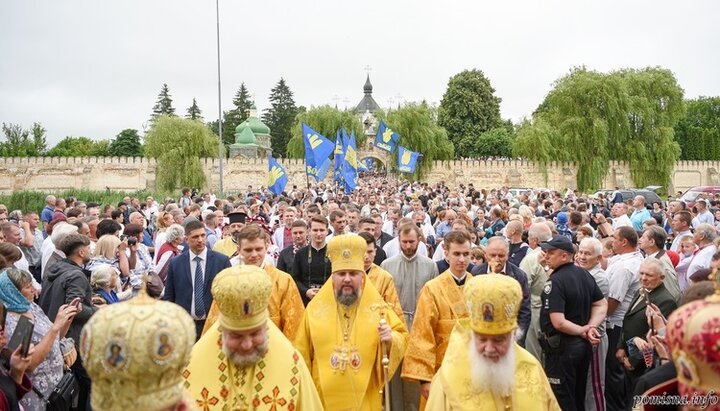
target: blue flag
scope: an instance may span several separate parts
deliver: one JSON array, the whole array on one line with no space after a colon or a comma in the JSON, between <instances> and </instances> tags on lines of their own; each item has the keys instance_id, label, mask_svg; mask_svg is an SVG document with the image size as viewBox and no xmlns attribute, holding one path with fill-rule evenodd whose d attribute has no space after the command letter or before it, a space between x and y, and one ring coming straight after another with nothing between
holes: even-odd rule
<instances>
[{"instance_id":1,"label":"blue flag","mask_svg":"<svg viewBox=\"0 0 720 411\"><path fill-rule=\"evenodd\" d=\"M398 146L398 171L402 173L412 173L415 171L417 160L420 155L419 153L411 151L402 146Z\"/></svg>"},{"instance_id":2,"label":"blue flag","mask_svg":"<svg viewBox=\"0 0 720 411\"><path fill-rule=\"evenodd\" d=\"M345 160L343 164L342 173L345 183L345 188L348 193L352 191L357 186L358 180L358 161L354 131L351 136L345 152Z\"/></svg>"},{"instance_id":3,"label":"blue flag","mask_svg":"<svg viewBox=\"0 0 720 411\"><path fill-rule=\"evenodd\" d=\"M340 131L337 131L336 136L335 142L334 161L334 181L342 181L342 168L344 160L347 140L341 137Z\"/></svg>"},{"instance_id":4,"label":"blue flag","mask_svg":"<svg viewBox=\"0 0 720 411\"><path fill-rule=\"evenodd\" d=\"M276 159L271 156L268 157L269 165L269 173L267 186L270 191L275 194L281 194L284 190L288 182L288 177L285 169L278 163Z\"/></svg>"},{"instance_id":5,"label":"blue flag","mask_svg":"<svg viewBox=\"0 0 720 411\"><path fill-rule=\"evenodd\" d=\"M386 151L393 153L399 140L400 135L391 129L382 121L381 121L379 126L377 132L374 145L380 149Z\"/></svg>"},{"instance_id":6,"label":"blue flag","mask_svg":"<svg viewBox=\"0 0 720 411\"><path fill-rule=\"evenodd\" d=\"M303 122L302 129L305 151L306 173L319 181L324 180L327 169L325 167L325 172L321 174L321 170L325 164L325 160L329 158L334 149L334 144L329 140L305 124Z\"/></svg>"}]
</instances>

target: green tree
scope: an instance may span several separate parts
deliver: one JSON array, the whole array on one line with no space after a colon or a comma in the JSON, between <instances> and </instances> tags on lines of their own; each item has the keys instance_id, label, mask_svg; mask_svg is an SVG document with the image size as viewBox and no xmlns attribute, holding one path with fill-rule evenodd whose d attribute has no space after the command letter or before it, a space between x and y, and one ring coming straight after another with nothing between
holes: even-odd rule
<instances>
[{"instance_id":1,"label":"green tree","mask_svg":"<svg viewBox=\"0 0 720 411\"><path fill-rule=\"evenodd\" d=\"M439 160L451 160L454 155L454 145L449 139L446 131L432 120L432 108L424 103L417 104L411 103L389 112L385 115L380 111L375 114L378 118L385 120L386 124L401 135L398 144L411 150L422 154L415 172L412 176L413 179L420 179L431 169L434 161ZM397 152L396 150L390 169L397 169Z\"/></svg>"},{"instance_id":2,"label":"green tree","mask_svg":"<svg viewBox=\"0 0 720 411\"><path fill-rule=\"evenodd\" d=\"M2 123L2 130L5 136L6 141L0 142L0 156L9 157L41 156L46 152L47 148L45 135L46 131L44 127L39 123L34 123L31 130L24 130L20 124Z\"/></svg>"},{"instance_id":3,"label":"green tree","mask_svg":"<svg viewBox=\"0 0 720 411\"><path fill-rule=\"evenodd\" d=\"M446 129L450 140L459 148L462 139L468 137L476 137L485 132L501 126L502 122L499 107L501 99L494 95L495 91L482 71L475 69L464 71L452 77L449 81L447 89L440 104L438 112L438 124ZM458 150L457 154L462 155Z\"/></svg>"},{"instance_id":4,"label":"green tree","mask_svg":"<svg viewBox=\"0 0 720 411\"><path fill-rule=\"evenodd\" d=\"M235 142L235 130L239 124L248 118L251 110L254 105L250 98L250 94L244 83L241 84L233 99L233 109L223 112L223 141L226 147ZM218 120L214 120L208 124L215 134L219 134Z\"/></svg>"},{"instance_id":5,"label":"green tree","mask_svg":"<svg viewBox=\"0 0 720 411\"><path fill-rule=\"evenodd\" d=\"M291 158L305 158L304 144L301 125L305 123L319 133L334 142L336 132L344 127L349 135L354 130L356 137L356 144L358 148L365 146L366 137L363 134L363 128L362 124L357 116L351 112L347 111L342 111L328 105L317 107L311 107L309 110L298 115L292 130L292 136L287 145L287 156Z\"/></svg>"},{"instance_id":6,"label":"green tree","mask_svg":"<svg viewBox=\"0 0 720 411\"><path fill-rule=\"evenodd\" d=\"M108 153L109 142L106 140L95 141L87 137L82 136L78 137L67 136L45 154L46 156L53 157L79 157L106 156Z\"/></svg>"},{"instance_id":7,"label":"green tree","mask_svg":"<svg viewBox=\"0 0 720 411\"><path fill-rule=\"evenodd\" d=\"M271 142L273 154L278 157L287 157L287 146L291 136L291 129L295 121L298 111L297 107L293 99L293 94L282 77L271 91L269 99L271 107L265 110L262 116L262 120L271 129Z\"/></svg>"},{"instance_id":8,"label":"green tree","mask_svg":"<svg viewBox=\"0 0 720 411\"><path fill-rule=\"evenodd\" d=\"M623 70L607 74L591 71L582 67L574 69L556 82L553 89L536 111L532 120L524 122L519 129L513 150L516 155L539 161L545 164L549 161L572 161L578 164L577 186L584 191L600 188L609 160L619 160L628 162L633 180L637 186L652 184L667 185L672 167L677 159L679 152L678 146L673 140L673 128L682 114L682 90L670 71L658 68L651 68L640 70Z\"/></svg>"},{"instance_id":9,"label":"green tree","mask_svg":"<svg viewBox=\"0 0 720 411\"><path fill-rule=\"evenodd\" d=\"M681 160L720 160L720 97L701 97L686 101L686 114L678 123L675 128L675 139L681 147Z\"/></svg>"},{"instance_id":10,"label":"green tree","mask_svg":"<svg viewBox=\"0 0 720 411\"><path fill-rule=\"evenodd\" d=\"M512 157L512 147L514 136L514 131L505 126L501 126L482 133L477 137L466 136L460 140L457 150L459 156L472 158L483 157Z\"/></svg>"},{"instance_id":11,"label":"green tree","mask_svg":"<svg viewBox=\"0 0 720 411\"><path fill-rule=\"evenodd\" d=\"M167 191L172 191L182 186L203 188L207 180L200 159L203 158L216 156L218 151L218 139L206 125L197 121L168 116L159 116L145 137L145 155L157 159L156 179L159 189Z\"/></svg>"},{"instance_id":12,"label":"green tree","mask_svg":"<svg viewBox=\"0 0 720 411\"><path fill-rule=\"evenodd\" d=\"M170 94L168 85L164 83L158 96L158 98L153 108L153 113L150 120L155 120L159 116L163 115L174 116L175 114L175 110L172 105L172 99Z\"/></svg>"},{"instance_id":13,"label":"green tree","mask_svg":"<svg viewBox=\"0 0 720 411\"><path fill-rule=\"evenodd\" d=\"M108 139L96 140L93 148L93 152L92 156L103 157L108 157L112 156L110 152L110 147L111 143Z\"/></svg>"},{"instance_id":14,"label":"green tree","mask_svg":"<svg viewBox=\"0 0 720 411\"><path fill-rule=\"evenodd\" d=\"M186 118L189 119L194 120L198 120L202 121L203 119L202 115L202 111L197 104L196 100L197 99L193 98L193 102L191 106L187 109L187 113Z\"/></svg>"},{"instance_id":15,"label":"green tree","mask_svg":"<svg viewBox=\"0 0 720 411\"><path fill-rule=\"evenodd\" d=\"M109 146L108 149L109 155L114 156L143 157L143 149L138 131L134 129L123 129L116 137Z\"/></svg>"}]
</instances>

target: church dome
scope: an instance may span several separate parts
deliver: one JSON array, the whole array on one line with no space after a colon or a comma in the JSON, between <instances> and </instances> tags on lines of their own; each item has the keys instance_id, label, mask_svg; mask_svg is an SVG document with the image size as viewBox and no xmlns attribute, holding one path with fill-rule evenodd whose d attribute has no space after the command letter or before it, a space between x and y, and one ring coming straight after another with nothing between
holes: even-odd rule
<instances>
[{"instance_id":1,"label":"church dome","mask_svg":"<svg viewBox=\"0 0 720 411\"><path fill-rule=\"evenodd\" d=\"M371 83L369 77L369 73L366 80L366 82L364 85L363 89L365 93L372 93L373 87Z\"/></svg>"},{"instance_id":2,"label":"church dome","mask_svg":"<svg viewBox=\"0 0 720 411\"><path fill-rule=\"evenodd\" d=\"M245 123L240 124L237 129L242 129L238 132L236 132L236 144L256 144L257 140L253 132L250 127L246 126Z\"/></svg>"}]
</instances>

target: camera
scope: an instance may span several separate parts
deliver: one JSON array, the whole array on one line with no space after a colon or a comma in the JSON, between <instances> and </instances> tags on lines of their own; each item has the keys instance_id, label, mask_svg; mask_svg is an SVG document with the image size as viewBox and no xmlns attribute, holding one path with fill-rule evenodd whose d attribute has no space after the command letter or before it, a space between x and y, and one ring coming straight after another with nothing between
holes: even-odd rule
<instances>
[{"instance_id":1,"label":"camera","mask_svg":"<svg viewBox=\"0 0 720 411\"><path fill-rule=\"evenodd\" d=\"M137 238L133 237L128 237L127 240L128 245L132 246L137 244Z\"/></svg>"}]
</instances>

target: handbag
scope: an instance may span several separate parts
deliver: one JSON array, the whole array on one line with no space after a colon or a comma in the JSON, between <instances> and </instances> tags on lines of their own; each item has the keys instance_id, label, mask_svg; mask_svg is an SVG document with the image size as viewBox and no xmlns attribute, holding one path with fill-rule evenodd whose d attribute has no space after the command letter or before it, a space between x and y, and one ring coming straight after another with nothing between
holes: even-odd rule
<instances>
[{"instance_id":1,"label":"handbag","mask_svg":"<svg viewBox=\"0 0 720 411\"><path fill-rule=\"evenodd\" d=\"M45 401L47 411L66 411L71 409L77 407L79 392L79 385L72 371L66 371L61 379L51 393L46 397L38 390L33 385L33 390L41 399Z\"/></svg>"}]
</instances>

